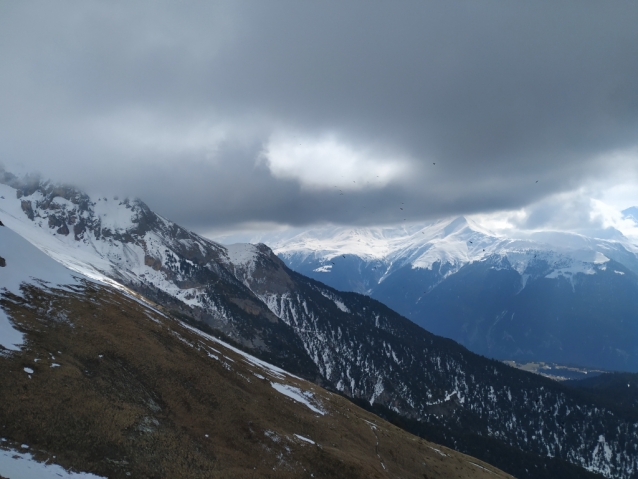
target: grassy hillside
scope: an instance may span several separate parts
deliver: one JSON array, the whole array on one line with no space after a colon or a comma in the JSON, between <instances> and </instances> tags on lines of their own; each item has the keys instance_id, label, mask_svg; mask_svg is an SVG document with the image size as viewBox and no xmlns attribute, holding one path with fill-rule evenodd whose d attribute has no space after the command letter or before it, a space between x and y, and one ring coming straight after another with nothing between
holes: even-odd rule
<instances>
[{"instance_id":1,"label":"grassy hillside","mask_svg":"<svg viewBox=\"0 0 638 479\"><path fill-rule=\"evenodd\" d=\"M328 477L477 478L512 477L476 459L417 438L313 384L269 368L187 326L115 290L88 283L72 292L25 286L22 297L5 294L0 303L28 339L21 352L0 356L0 426L5 448L28 444L36 459L54 461L69 469L91 472L110 478L187 478Z\"/></svg>"}]
</instances>

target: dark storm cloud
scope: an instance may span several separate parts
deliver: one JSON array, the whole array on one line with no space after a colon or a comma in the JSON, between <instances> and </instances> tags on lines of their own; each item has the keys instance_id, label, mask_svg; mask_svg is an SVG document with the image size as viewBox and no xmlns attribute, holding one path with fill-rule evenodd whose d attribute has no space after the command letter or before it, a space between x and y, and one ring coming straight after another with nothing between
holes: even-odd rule
<instances>
[{"instance_id":1,"label":"dark storm cloud","mask_svg":"<svg viewBox=\"0 0 638 479\"><path fill-rule=\"evenodd\" d=\"M138 195L166 216L199 229L250 221L304 224L321 221L360 224L406 221L443 215L519 208L550 195L575 189L588 182L636 170L636 156L610 161L610 153L636 148L638 119L638 5L631 2L370 2L254 2L185 3L131 2L3 3L0 8L0 161L39 170L57 180L74 182L90 190ZM348 148L343 151L363 151L352 169L376 168L378 162L401 162L406 168L384 182L361 187L362 176L328 175L316 184L306 184L316 173L311 164L277 173L276 159L267 157L275 137L311 144L331 135ZM343 158L326 158L327 171L339 171ZM530 224L544 217L540 212Z\"/></svg>"}]
</instances>

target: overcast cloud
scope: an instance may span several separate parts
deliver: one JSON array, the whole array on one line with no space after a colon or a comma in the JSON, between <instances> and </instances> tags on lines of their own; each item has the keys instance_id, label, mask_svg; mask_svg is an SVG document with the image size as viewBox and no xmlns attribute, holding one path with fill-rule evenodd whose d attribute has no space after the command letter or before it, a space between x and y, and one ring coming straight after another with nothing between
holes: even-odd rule
<instances>
[{"instance_id":1,"label":"overcast cloud","mask_svg":"<svg viewBox=\"0 0 638 479\"><path fill-rule=\"evenodd\" d=\"M638 202L633 186L638 178L638 8L637 2L459 2L281 1L223 2L0 2L0 159L10 169L36 170L57 181L70 182L92 192L137 195L163 215L201 231L281 224L300 226L324 222L365 225L424 220L449 215L516 211L520 227L538 228L557 224L576 229L596 217L591 197L626 206Z\"/></svg>"}]
</instances>

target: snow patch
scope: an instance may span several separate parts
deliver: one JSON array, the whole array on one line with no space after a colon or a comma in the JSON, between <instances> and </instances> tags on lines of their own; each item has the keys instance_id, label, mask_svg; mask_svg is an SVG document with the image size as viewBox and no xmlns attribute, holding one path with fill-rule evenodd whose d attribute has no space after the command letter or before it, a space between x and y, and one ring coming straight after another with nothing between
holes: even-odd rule
<instances>
[{"instance_id":1,"label":"snow patch","mask_svg":"<svg viewBox=\"0 0 638 479\"><path fill-rule=\"evenodd\" d=\"M324 416L327 413L310 402L312 401L316 401L313 394L308 391L304 391L294 386L271 382L271 386L280 393L296 401L305 405L314 412Z\"/></svg>"},{"instance_id":2,"label":"snow patch","mask_svg":"<svg viewBox=\"0 0 638 479\"><path fill-rule=\"evenodd\" d=\"M19 351L24 342L24 334L16 329L2 309L0 309L0 346L11 351Z\"/></svg>"},{"instance_id":3,"label":"snow patch","mask_svg":"<svg viewBox=\"0 0 638 479\"><path fill-rule=\"evenodd\" d=\"M372 396L369 401L371 406L372 406L377 398L381 395L384 390L383 381L381 377L377 378L377 382L374 387L374 391Z\"/></svg>"},{"instance_id":4,"label":"snow patch","mask_svg":"<svg viewBox=\"0 0 638 479\"><path fill-rule=\"evenodd\" d=\"M350 313L350 311L344 303L336 296L327 292L321 290L321 294L325 297L333 301L337 307L339 309L343 312L348 313Z\"/></svg>"},{"instance_id":5,"label":"snow patch","mask_svg":"<svg viewBox=\"0 0 638 479\"><path fill-rule=\"evenodd\" d=\"M333 265L324 265L322 266L317 268L312 271L316 272L320 272L327 273L331 272L332 266Z\"/></svg>"},{"instance_id":6,"label":"snow patch","mask_svg":"<svg viewBox=\"0 0 638 479\"><path fill-rule=\"evenodd\" d=\"M0 475L12 479L107 479L90 473L79 472L81 473L69 472L60 466L55 464L47 464L36 461L30 453L11 450L0 449Z\"/></svg>"},{"instance_id":7,"label":"snow patch","mask_svg":"<svg viewBox=\"0 0 638 479\"><path fill-rule=\"evenodd\" d=\"M478 464L474 463L470 461L467 461L471 464L477 467L493 474L493 472L486 468Z\"/></svg>"},{"instance_id":8,"label":"snow patch","mask_svg":"<svg viewBox=\"0 0 638 479\"><path fill-rule=\"evenodd\" d=\"M314 445L316 444L314 441L306 437L296 434L294 434L295 437L301 440Z\"/></svg>"},{"instance_id":9,"label":"snow patch","mask_svg":"<svg viewBox=\"0 0 638 479\"><path fill-rule=\"evenodd\" d=\"M448 455L444 453L440 450L434 447L430 446L428 446L428 447L436 452L440 455L445 457L449 456Z\"/></svg>"}]
</instances>

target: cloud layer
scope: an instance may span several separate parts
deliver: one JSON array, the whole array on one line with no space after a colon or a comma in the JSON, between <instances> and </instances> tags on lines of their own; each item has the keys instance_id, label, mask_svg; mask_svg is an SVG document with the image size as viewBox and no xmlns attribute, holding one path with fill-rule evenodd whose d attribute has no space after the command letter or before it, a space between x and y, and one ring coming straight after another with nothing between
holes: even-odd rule
<instances>
[{"instance_id":1,"label":"cloud layer","mask_svg":"<svg viewBox=\"0 0 638 479\"><path fill-rule=\"evenodd\" d=\"M576 222L585 220L585 204L560 204L562 196L585 189L599 195L612 186L632 184L638 173L638 31L635 27L638 5L634 2L404 2L397 4L361 1L339 2L248 1L192 2L6 2L0 6L0 160L94 191L140 196L161 213L198 230L231 228L237 224L263 222L299 225L316 223L377 224L426 219L444 215L481 213L530 207L527 225L553 224L564 214Z\"/></svg>"}]
</instances>

